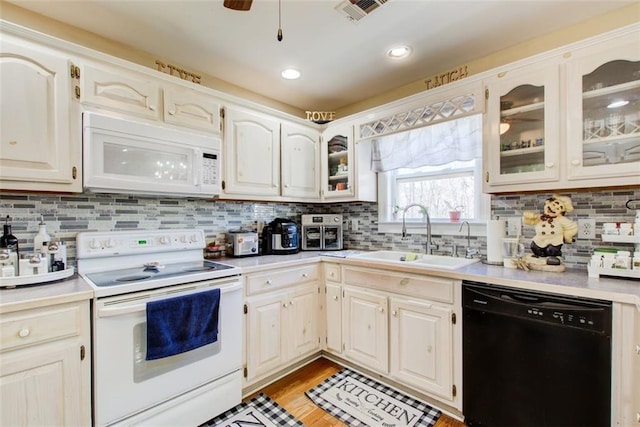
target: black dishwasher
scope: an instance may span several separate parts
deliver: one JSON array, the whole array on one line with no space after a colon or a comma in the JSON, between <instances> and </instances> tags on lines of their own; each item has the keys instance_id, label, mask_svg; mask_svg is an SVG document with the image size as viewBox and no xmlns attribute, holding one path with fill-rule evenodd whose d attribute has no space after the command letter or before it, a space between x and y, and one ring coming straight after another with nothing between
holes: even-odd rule
<instances>
[{"instance_id":1,"label":"black dishwasher","mask_svg":"<svg viewBox=\"0 0 640 427\"><path fill-rule=\"evenodd\" d=\"M465 281L463 287L463 411L467 425L496 427L591 426L610 426L611 420L611 302L555 295Z\"/></svg>"}]
</instances>

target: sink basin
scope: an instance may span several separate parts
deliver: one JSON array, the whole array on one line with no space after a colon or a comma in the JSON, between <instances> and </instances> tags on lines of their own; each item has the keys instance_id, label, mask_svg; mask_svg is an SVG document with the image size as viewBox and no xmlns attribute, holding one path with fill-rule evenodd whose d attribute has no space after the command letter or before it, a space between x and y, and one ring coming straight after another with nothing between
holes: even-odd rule
<instances>
[{"instance_id":1,"label":"sink basin","mask_svg":"<svg viewBox=\"0 0 640 427\"><path fill-rule=\"evenodd\" d=\"M427 268L454 270L467 266L480 261L476 258L471 259L447 256L422 254L403 251L390 251L384 250L358 254L351 256L354 258L372 260L380 263L401 264L409 264L417 267L421 266ZM416 259L406 261L414 256Z\"/></svg>"}]
</instances>

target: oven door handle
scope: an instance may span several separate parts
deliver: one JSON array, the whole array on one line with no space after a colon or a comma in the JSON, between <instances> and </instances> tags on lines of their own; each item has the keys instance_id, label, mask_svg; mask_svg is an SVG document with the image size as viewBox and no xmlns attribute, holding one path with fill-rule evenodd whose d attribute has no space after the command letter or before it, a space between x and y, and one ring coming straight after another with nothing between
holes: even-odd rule
<instances>
[{"instance_id":1,"label":"oven door handle","mask_svg":"<svg viewBox=\"0 0 640 427\"><path fill-rule=\"evenodd\" d=\"M107 307L102 306L97 308L97 317L103 318L145 311L146 309L146 303L151 300L148 297L135 302L131 301L123 302L120 304L114 304L113 306ZM234 282L232 284L220 287L221 294L225 294L230 292L239 291L242 287L241 282ZM173 293L163 294L166 298L172 298L178 296L190 294L190 293L201 292L213 288L197 288L190 291L171 294Z\"/></svg>"}]
</instances>

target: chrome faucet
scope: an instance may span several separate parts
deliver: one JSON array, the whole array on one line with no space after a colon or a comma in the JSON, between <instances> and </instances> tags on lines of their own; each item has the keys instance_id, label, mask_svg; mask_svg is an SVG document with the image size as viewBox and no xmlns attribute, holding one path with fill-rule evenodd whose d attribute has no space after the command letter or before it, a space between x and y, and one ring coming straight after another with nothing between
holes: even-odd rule
<instances>
[{"instance_id":1,"label":"chrome faucet","mask_svg":"<svg viewBox=\"0 0 640 427\"><path fill-rule=\"evenodd\" d=\"M460 232L465 224L467 225L467 244L465 258L469 259L478 254L479 253L478 249L474 248L471 248L470 239L470 225L468 221L463 221L460 226L459 231Z\"/></svg>"},{"instance_id":2,"label":"chrome faucet","mask_svg":"<svg viewBox=\"0 0 640 427\"><path fill-rule=\"evenodd\" d=\"M432 243L431 236L431 224L430 217L428 213L427 208L422 205L418 204L410 204L403 209L402 223L402 239L405 240L407 239L407 235L406 224L405 218L407 210L413 207L419 207L422 211L426 218L427 235L426 250L426 254L431 254L432 249L437 249L437 246Z\"/></svg>"}]
</instances>

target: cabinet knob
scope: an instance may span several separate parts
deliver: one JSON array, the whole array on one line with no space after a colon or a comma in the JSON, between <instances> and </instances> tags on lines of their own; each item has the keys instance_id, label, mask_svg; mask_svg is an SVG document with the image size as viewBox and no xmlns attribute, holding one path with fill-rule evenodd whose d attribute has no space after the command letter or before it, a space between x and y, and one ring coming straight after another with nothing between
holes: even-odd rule
<instances>
[{"instance_id":1,"label":"cabinet knob","mask_svg":"<svg viewBox=\"0 0 640 427\"><path fill-rule=\"evenodd\" d=\"M149 105L149 110L154 111L156 110L156 106L154 105Z\"/></svg>"},{"instance_id":2,"label":"cabinet knob","mask_svg":"<svg viewBox=\"0 0 640 427\"><path fill-rule=\"evenodd\" d=\"M546 162L546 167L549 168L553 168L555 165L555 163L553 162L548 162L547 164Z\"/></svg>"},{"instance_id":3,"label":"cabinet knob","mask_svg":"<svg viewBox=\"0 0 640 427\"><path fill-rule=\"evenodd\" d=\"M409 279L408 278L404 278L400 281L400 285L407 285L409 283Z\"/></svg>"},{"instance_id":4,"label":"cabinet knob","mask_svg":"<svg viewBox=\"0 0 640 427\"><path fill-rule=\"evenodd\" d=\"M427 347L427 353L432 353L432 347L433 346L429 345Z\"/></svg>"},{"instance_id":5,"label":"cabinet knob","mask_svg":"<svg viewBox=\"0 0 640 427\"><path fill-rule=\"evenodd\" d=\"M335 276L334 272L330 272L329 275L330 277L334 277Z\"/></svg>"},{"instance_id":6,"label":"cabinet knob","mask_svg":"<svg viewBox=\"0 0 640 427\"><path fill-rule=\"evenodd\" d=\"M30 335L30 330L28 328L24 328L20 330L18 334L21 338L24 338Z\"/></svg>"},{"instance_id":7,"label":"cabinet knob","mask_svg":"<svg viewBox=\"0 0 640 427\"><path fill-rule=\"evenodd\" d=\"M303 278L307 278L308 277L308 273L303 273L302 276Z\"/></svg>"},{"instance_id":8,"label":"cabinet knob","mask_svg":"<svg viewBox=\"0 0 640 427\"><path fill-rule=\"evenodd\" d=\"M266 280L265 283L266 285L270 285L272 284L272 280L270 279Z\"/></svg>"},{"instance_id":9,"label":"cabinet knob","mask_svg":"<svg viewBox=\"0 0 640 427\"><path fill-rule=\"evenodd\" d=\"M284 186L285 188L289 188L291 186L289 184L285 184Z\"/></svg>"},{"instance_id":10,"label":"cabinet knob","mask_svg":"<svg viewBox=\"0 0 640 427\"><path fill-rule=\"evenodd\" d=\"M337 301L338 300L338 296L335 295L331 298L333 298L333 300Z\"/></svg>"},{"instance_id":11,"label":"cabinet knob","mask_svg":"<svg viewBox=\"0 0 640 427\"><path fill-rule=\"evenodd\" d=\"M571 164L575 166L581 165L580 164L580 160L576 159L575 159L571 161Z\"/></svg>"},{"instance_id":12,"label":"cabinet knob","mask_svg":"<svg viewBox=\"0 0 640 427\"><path fill-rule=\"evenodd\" d=\"M287 303L283 303L283 308L287 308L288 304Z\"/></svg>"},{"instance_id":13,"label":"cabinet knob","mask_svg":"<svg viewBox=\"0 0 640 427\"><path fill-rule=\"evenodd\" d=\"M172 109L173 110L169 110L168 113L170 115L174 115L176 114L176 110Z\"/></svg>"},{"instance_id":14,"label":"cabinet knob","mask_svg":"<svg viewBox=\"0 0 640 427\"><path fill-rule=\"evenodd\" d=\"M636 345L636 352L639 356L640 354L640 345Z\"/></svg>"},{"instance_id":15,"label":"cabinet knob","mask_svg":"<svg viewBox=\"0 0 640 427\"><path fill-rule=\"evenodd\" d=\"M379 311L380 313L384 313L384 308L383 307L379 307Z\"/></svg>"},{"instance_id":16,"label":"cabinet knob","mask_svg":"<svg viewBox=\"0 0 640 427\"><path fill-rule=\"evenodd\" d=\"M397 316L397 312L394 310L393 309L392 314L394 317Z\"/></svg>"}]
</instances>

